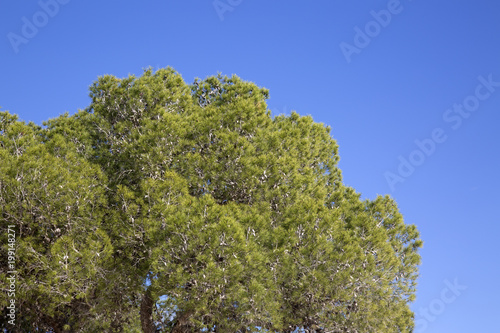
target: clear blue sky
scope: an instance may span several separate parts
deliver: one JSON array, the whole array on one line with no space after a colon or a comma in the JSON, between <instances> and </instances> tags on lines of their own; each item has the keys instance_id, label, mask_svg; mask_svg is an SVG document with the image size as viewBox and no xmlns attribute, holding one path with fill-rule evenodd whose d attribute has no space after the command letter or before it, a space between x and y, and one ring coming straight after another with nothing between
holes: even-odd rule
<instances>
[{"instance_id":1,"label":"clear blue sky","mask_svg":"<svg viewBox=\"0 0 500 333\"><path fill-rule=\"evenodd\" d=\"M65 112L73 113L89 104L88 87L99 75L110 74L122 77L130 73L140 75L143 68L173 66L190 84L196 76L201 78L218 73L234 74L270 89L269 108L276 114L296 111L332 126L332 134L339 144L344 180L368 199L387 192L396 199L407 223L417 224L425 243L416 302L412 306L419 319L416 332L498 332L500 290L498 286L500 218L497 209L500 204L500 147L500 39L500 2L494 0L456 1L400 0L363 2L344 0L292 1L228 0L214 1L159 0L139 1L60 1L59 8L45 6L37 1L0 0L0 107L37 123Z\"/></svg>"}]
</instances>

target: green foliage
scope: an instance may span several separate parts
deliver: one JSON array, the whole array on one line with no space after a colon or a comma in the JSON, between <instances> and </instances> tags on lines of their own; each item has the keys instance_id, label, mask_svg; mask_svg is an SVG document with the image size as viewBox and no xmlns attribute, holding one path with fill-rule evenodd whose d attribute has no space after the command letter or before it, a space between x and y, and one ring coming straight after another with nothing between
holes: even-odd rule
<instances>
[{"instance_id":1,"label":"green foliage","mask_svg":"<svg viewBox=\"0 0 500 333\"><path fill-rule=\"evenodd\" d=\"M119 79L110 75L99 78L90 88L91 104L87 109L47 121L44 127L23 123L7 112L0 112L0 216L2 229L15 224L17 234L18 312L17 328L1 325L8 330L70 332L150 332L154 329L167 332L244 332L262 330L288 332L301 328L314 332L412 332L413 314L408 305L413 299L420 258L417 251L422 244L415 226L405 224L394 201L388 196L362 201L356 191L342 184L337 145L328 128L296 113L272 117L265 104L269 91L235 77L213 76L189 85L171 68L156 71L147 68L142 76ZM7 236L3 232L0 277L5 281ZM0 295L0 306L6 306L8 297Z\"/></svg>"}]
</instances>

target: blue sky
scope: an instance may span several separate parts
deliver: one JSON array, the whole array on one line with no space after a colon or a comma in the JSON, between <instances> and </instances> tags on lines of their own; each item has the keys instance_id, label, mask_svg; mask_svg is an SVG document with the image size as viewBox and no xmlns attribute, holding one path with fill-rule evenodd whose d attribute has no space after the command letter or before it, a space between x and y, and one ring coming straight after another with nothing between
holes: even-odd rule
<instances>
[{"instance_id":1,"label":"blue sky","mask_svg":"<svg viewBox=\"0 0 500 333\"><path fill-rule=\"evenodd\" d=\"M417 224L424 242L417 300L412 307L418 316L417 332L494 332L498 330L500 289L497 284L500 273L498 252L500 219L495 207L499 204L500 132L496 129L500 121L500 3L494 0L456 1L402 0L360 2L344 0L291 1L235 0L206 1L168 0L130 1L58 0L57 7L44 5L57 0L28 1L0 0L0 107L38 123L67 111L73 113L89 104L88 87L99 75L110 74L122 77L132 74L140 75L143 68L173 66L190 84L196 76L201 78L219 73L234 74L270 89L269 108L276 114L295 111L331 126L333 137L339 142L344 181L368 198L388 193L396 199L407 223Z\"/></svg>"}]
</instances>

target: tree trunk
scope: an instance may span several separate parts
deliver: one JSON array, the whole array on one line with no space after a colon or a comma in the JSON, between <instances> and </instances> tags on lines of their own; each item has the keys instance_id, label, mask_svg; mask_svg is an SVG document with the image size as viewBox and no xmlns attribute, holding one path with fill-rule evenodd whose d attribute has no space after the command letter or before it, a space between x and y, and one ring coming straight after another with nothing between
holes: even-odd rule
<instances>
[{"instance_id":1,"label":"tree trunk","mask_svg":"<svg viewBox=\"0 0 500 333\"><path fill-rule=\"evenodd\" d=\"M189 317L190 317L192 313L191 311L187 311L185 312L176 314L176 318L174 326L172 330L172 333L190 333L194 331L192 326L190 325L189 321Z\"/></svg>"},{"instance_id":2,"label":"tree trunk","mask_svg":"<svg viewBox=\"0 0 500 333\"><path fill-rule=\"evenodd\" d=\"M151 293L149 289L147 289L143 296L141 303L140 312L140 317L142 329L144 333L154 333L155 329L152 316L154 302L151 296Z\"/></svg>"}]
</instances>

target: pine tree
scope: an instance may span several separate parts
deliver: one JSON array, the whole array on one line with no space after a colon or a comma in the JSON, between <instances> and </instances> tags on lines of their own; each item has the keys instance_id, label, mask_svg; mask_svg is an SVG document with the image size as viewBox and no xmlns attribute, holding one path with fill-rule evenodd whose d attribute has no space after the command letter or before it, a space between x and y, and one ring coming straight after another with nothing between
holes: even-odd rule
<instances>
[{"instance_id":1,"label":"pine tree","mask_svg":"<svg viewBox=\"0 0 500 333\"><path fill-rule=\"evenodd\" d=\"M292 332L298 328L310 332L411 332L414 326L409 304L414 298L422 242L414 225L405 224L395 202L388 195L365 201L351 188L343 184L338 162L338 147L328 127L295 113L273 117L267 108L268 90L234 76L215 75L188 85L174 69L168 68L119 79L110 75L102 76L90 88L91 105L71 116L66 114L40 125L23 123L8 112L0 112L0 217L3 230L13 224L17 229L18 301L16 328L2 322L1 329L34 331L75 332L107 331L112 332L231 332L266 331ZM2 233L1 279L6 280L6 233ZM0 307L6 307L8 300L4 293L0 296Z\"/></svg>"}]
</instances>

